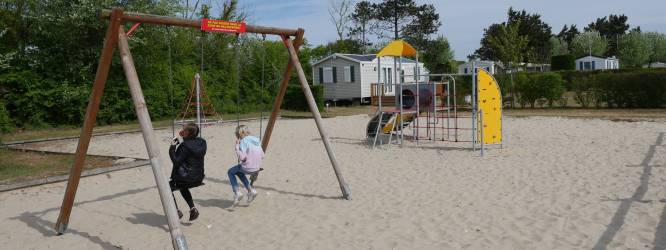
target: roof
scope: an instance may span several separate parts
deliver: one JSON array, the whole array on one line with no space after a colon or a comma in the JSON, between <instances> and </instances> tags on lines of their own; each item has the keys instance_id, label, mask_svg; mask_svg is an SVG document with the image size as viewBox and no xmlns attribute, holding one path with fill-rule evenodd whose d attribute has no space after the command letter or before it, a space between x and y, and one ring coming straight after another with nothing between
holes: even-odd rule
<instances>
[{"instance_id":1,"label":"roof","mask_svg":"<svg viewBox=\"0 0 666 250\"><path fill-rule=\"evenodd\" d=\"M378 56L382 57L383 56L413 56L417 55L417 53L416 49L406 42L402 40L395 40L383 48L378 54Z\"/></svg>"},{"instance_id":2,"label":"roof","mask_svg":"<svg viewBox=\"0 0 666 250\"><path fill-rule=\"evenodd\" d=\"M322 63L322 62L327 60L334 56L346 59L352 61L360 63L369 63L373 62L376 58L376 54L368 54L364 55L356 54L348 54L334 53L315 62L311 65L316 65ZM403 63L415 63L416 61L411 59L402 57L400 62Z\"/></svg>"},{"instance_id":3,"label":"roof","mask_svg":"<svg viewBox=\"0 0 666 250\"><path fill-rule=\"evenodd\" d=\"M608 57L596 55L592 55L591 56L595 58L609 60L619 60L618 58L612 57ZM589 57L590 55L585 55L586 56L582 56L575 59L575 60L579 60L583 58Z\"/></svg>"}]
</instances>

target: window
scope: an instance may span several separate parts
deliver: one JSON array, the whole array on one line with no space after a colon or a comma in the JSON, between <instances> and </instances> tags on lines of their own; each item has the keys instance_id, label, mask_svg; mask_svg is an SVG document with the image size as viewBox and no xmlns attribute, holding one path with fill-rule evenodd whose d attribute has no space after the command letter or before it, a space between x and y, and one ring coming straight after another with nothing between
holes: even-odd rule
<instances>
[{"instance_id":1,"label":"window","mask_svg":"<svg viewBox=\"0 0 666 250\"><path fill-rule=\"evenodd\" d=\"M583 63L581 60L579 63L579 70L583 70L584 68L583 67Z\"/></svg>"},{"instance_id":2,"label":"window","mask_svg":"<svg viewBox=\"0 0 666 250\"><path fill-rule=\"evenodd\" d=\"M414 78L414 80L417 81L418 79L418 68L416 65L414 68L413 66L414 74L413 72Z\"/></svg>"},{"instance_id":3,"label":"window","mask_svg":"<svg viewBox=\"0 0 666 250\"><path fill-rule=\"evenodd\" d=\"M592 61L592 70L595 70L596 69L595 65L595 61Z\"/></svg>"},{"instance_id":4,"label":"window","mask_svg":"<svg viewBox=\"0 0 666 250\"><path fill-rule=\"evenodd\" d=\"M468 69L466 66L464 69L464 74L468 74Z\"/></svg>"},{"instance_id":5,"label":"window","mask_svg":"<svg viewBox=\"0 0 666 250\"><path fill-rule=\"evenodd\" d=\"M333 83L333 68L331 67L324 67L323 70L323 83Z\"/></svg>"},{"instance_id":6,"label":"window","mask_svg":"<svg viewBox=\"0 0 666 250\"><path fill-rule=\"evenodd\" d=\"M345 66L344 69L344 82L348 83L351 82L351 67L349 66Z\"/></svg>"},{"instance_id":7,"label":"window","mask_svg":"<svg viewBox=\"0 0 666 250\"><path fill-rule=\"evenodd\" d=\"M350 66L350 82L355 82L355 68L354 66Z\"/></svg>"}]
</instances>

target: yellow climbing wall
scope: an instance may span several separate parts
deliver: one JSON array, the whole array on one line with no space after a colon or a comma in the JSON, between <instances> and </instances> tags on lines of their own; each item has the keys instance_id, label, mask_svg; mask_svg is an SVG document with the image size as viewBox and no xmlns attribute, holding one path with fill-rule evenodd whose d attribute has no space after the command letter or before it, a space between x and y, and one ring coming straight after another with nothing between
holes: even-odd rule
<instances>
[{"instance_id":1,"label":"yellow climbing wall","mask_svg":"<svg viewBox=\"0 0 666 250\"><path fill-rule=\"evenodd\" d=\"M482 142L485 144L498 144L502 142L502 100L500 88L493 76L479 67L477 76L478 92L477 91L478 99L478 108L480 112L483 112L483 135ZM481 134L479 130L479 138Z\"/></svg>"}]
</instances>

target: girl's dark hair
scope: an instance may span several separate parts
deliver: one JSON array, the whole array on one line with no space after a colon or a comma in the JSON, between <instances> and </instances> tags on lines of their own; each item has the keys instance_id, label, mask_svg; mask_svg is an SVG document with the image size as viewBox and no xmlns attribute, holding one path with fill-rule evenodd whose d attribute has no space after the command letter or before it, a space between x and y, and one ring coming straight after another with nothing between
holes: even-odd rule
<instances>
[{"instance_id":1,"label":"girl's dark hair","mask_svg":"<svg viewBox=\"0 0 666 250\"><path fill-rule=\"evenodd\" d=\"M199 132L199 127L194 123L187 123L184 127L184 129L187 133L187 137L190 138L194 138L198 136Z\"/></svg>"}]
</instances>

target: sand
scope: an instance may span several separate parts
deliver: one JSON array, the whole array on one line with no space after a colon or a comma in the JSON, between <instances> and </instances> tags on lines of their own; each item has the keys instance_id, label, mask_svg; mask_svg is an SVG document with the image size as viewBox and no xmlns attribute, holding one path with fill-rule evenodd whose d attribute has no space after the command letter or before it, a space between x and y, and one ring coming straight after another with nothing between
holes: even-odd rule
<instances>
[{"instance_id":1,"label":"sand","mask_svg":"<svg viewBox=\"0 0 666 250\"><path fill-rule=\"evenodd\" d=\"M404 148L385 146L373 150L364 145L364 130L368 115L324 119L344 175L352 188L353 201L342 200L340 190L315 126L313 120L280 120L277 125L257 187L261 194L252 205L228 209L232 196L225 171L236 162L233 152L233 124L210 128L203 132L209 143L206 165L207 184L192 191L201 215L193 224L183 219L182 228L192 249L225 249L230 248L261 249L581 249L600 248L623 249L666 248L666 203L662 200L666 194L666 124L655 122L616 122L594 119L570 119L553 117L505 118L505 144L503 149L488 149L484 158L469 150L469 143L424 143L421 148L409 143ZM56 237L53 230L66 183L59 183L0 193L0 249L170 249L171 244L151 169L142 167L82 179L67 234ZM140 133L95 137L90 150L91 154L147 158ZM38 145L43 149L73 152L77 142L72 140ZM171 131L156 131L162 146L162 159L167 163L167 150ZM178 193L176 198L181 208L187 206ZM250 126L257 132L258 121Z\"/></svg>"}]
</instances>

